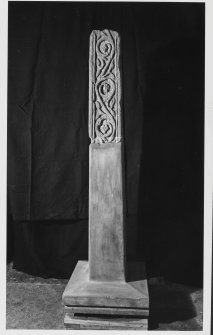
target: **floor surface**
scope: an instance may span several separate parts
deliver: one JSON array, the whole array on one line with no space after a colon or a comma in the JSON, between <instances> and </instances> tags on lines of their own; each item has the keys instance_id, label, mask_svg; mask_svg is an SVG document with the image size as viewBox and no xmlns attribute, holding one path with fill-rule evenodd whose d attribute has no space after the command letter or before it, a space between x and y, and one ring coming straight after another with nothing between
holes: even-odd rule
<instances>
[{"instance_id":1,"label":"floor surface","mask_svg":"<svg viewBox=\"0 0 213 335\"><path fill-rule=\"evenodd\" d=\"M7 274L7 304L6 329L64 329L63 322L63 307L61 303L61 297L68 280L50 279L45 279L28 275L12 269L12 264L9 264ZM166 282L162 279L151 279L149 282L150 308L149 330L202 330L202 302L203 298L201 289L181 285L176 283Z\"/></svg>"}]
</instances>

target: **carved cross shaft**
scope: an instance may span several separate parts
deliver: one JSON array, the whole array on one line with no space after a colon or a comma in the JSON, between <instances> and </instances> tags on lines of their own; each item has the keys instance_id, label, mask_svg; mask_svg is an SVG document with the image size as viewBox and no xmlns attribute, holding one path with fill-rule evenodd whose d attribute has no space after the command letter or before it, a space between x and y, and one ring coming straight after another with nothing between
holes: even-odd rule
<instances>
[{"instance_id":1,"label":"carved cross shaft","mask_svg":"<svg viewBox=\"0 0 213 335\"><path fill-rule=\"evenodd\" d=\"M94 30L90 37L89 81L89 135L91 139L90 152L90 176L89 199L89 261L90 279L98 281L111 280L124 280L125 276L124 247L123 192L122 161L121 124L121 107L120 105L121 95L119 61L120 53L120 40L117 32L106 30L100 31Z\"/></svg>"},{"instance_id":2,"label":"carved cross shaft","mask_svg":"<svg viewBox=\"0 0 213 335\"><path fill-rule=\"evenodd\" d=\"M121 122L120 109L121 111L120 102L121 98L120 77L119 62L120 44L120 40L117 32L107 30L101 31L96 31L96 30L91 33L90 40L89 79L89 134L92 143L97 143L101 144L106 143L117 143L121 141Z\"/></svg>"}]
</instances>

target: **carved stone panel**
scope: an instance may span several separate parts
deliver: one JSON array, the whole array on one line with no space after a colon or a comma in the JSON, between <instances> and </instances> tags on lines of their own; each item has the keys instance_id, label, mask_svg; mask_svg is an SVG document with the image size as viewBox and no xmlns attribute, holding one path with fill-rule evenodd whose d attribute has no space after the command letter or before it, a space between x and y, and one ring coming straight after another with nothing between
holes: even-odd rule
<instances>
[{"instance_id":1,"label":"carved stone panel","mask_svg":"<svg viewBox=\"0 0 213 335\"><path fill-rule=\"evenodd\" d=\"M89 134L92 143L97 143L101 144L106 143L117 143L121 141L121 119L120 112L121 108L120 106L121 94L120 81L119 58L120 40L117 32L109 30L97 31L99 30L95 30L91 33L90 40L89 78Z\"/></svg>"}]
</instances>

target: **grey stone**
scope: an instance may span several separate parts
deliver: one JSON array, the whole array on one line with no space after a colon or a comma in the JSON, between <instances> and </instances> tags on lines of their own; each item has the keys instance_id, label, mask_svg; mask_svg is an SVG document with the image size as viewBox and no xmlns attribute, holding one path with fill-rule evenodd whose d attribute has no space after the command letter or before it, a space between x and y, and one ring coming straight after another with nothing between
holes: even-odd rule
<instances>
[{"instance_id":1,"label":"grey stone","mask_svg":"<svg viewBox=\"0 0 213 335\"><path fill-rule=\"evenodd\" d=\"M115 143L120 142L121 138L121 105L120 107L121 95L120 66L119 67L120 51L120 39L117 32L109 30L97 31L99 30L95 30L91 33L90 40L89 71L89 134L92 143L108 143L113 142Z\"/></svg>"},{"instance_id":2,"label":"grey stone","mask_svg":"<svg viewBox=\"0 0 213 335\"><path fill-rule=\"evenodd\" d=\"M85 316L87 315L81 316L75 316L71 317L70 315L66 314L65 315L64 322L67 330L68 329L98 329L107 330L105 329L112 330L127 330L125 329L134 330L147 330L148 326L148 320L143 318L119 317L115 318L103 317L101 319L96 316L97 317Z\"/></svg>"},{"instance_id":3,"label":"grey stone","mask_svg":"<svg viewBox=\"0 0 213 335\"><path fill-rule=\"evenodd\" d=\"M118 280L125 281L124 248L124 236L123 213L123 200L122 177L122 159L121 161L122 152L121 143L108 143L103 145L95 144L90 144L90 169L89 192L89 253L90 279L98 281L114 281Z\"/></svg>"},{"instance_id":4,"label":"grey stone","mask_svg":"<svg viewBox=\"0 0 213 335\"><path fill-rule=\"evenodd\" d=\"M123 184L123 170L121 126L121 87L119 63L120 55L120 39L117 32L107 30L101 31L94 30L91 35L90 40L89 78L89 135L91 139L89 163L89 262L79 261L73 273L63 294L62 301L65 307L65 315L64 322L66 327L93 329L148 329L149 299L145 269L144 263L135 263L125 264L124 217ZM128 319L126 314L124 319L119 315L124 309L128 311ZM117 316L116 320L109 320L113 313L113 309ZM135 315L141 313L137 320L133 320ZM88 314L88 308L94 311ZM74 308L81 308L81 313ZM108 319L104 319L107 313Z\"/></svg>"},{"instance_id":5,"label":"grey stone","mask_svg":"<svg viewBox=\"0 0 213 335\"><path fill-rule=\"evenodd\" d=\"M115 315L122 316L130 316L132 315L141 317L144 316L148 316L149 314L149 310L147 309L136 308L132 308L112 307L114 308L108 307L97 307L87 306L89 307L81 306L65 306L64 310L66 314L72 316L75 314L80 314L84 313L88 315L96 315L100 314L105 315L112 315L117 316Z\"/></svg>"},{"instance_id":6,"label":"grey stone","mask_svg":"<svg viewBox=\"0 0 213 335\"><path fill-rule=\"evenodd\" d=\"M129 263L129 275L128 281L94 281L89 279L89 263L85 261L79 261L71 278L63 294L62 301L65 306L88 306L99 307L132 308L149 309L149 300L146 276L143 263Z\"/></svg>"}]
</instances>

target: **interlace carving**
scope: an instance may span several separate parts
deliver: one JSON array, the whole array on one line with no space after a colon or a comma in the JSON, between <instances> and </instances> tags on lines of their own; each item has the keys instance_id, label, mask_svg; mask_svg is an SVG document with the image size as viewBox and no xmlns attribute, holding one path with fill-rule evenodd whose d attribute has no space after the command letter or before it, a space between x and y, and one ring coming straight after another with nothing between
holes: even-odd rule
<instances>
[{"instance_id":1,"label":"interlace carving","mask_svg":"<svg viewBox=\"0 0 213 335\"><path fill-rule=\"evenodd\" d=\"M118 33L110 30L98 31L96 30L92 32L90 39L90 50L89 73L89 134L92 143L97 143L101 144L103 143L120 142L121 138L120 104L120 82L119 59L119 38Z\"/></svg>"}]
</instances>

